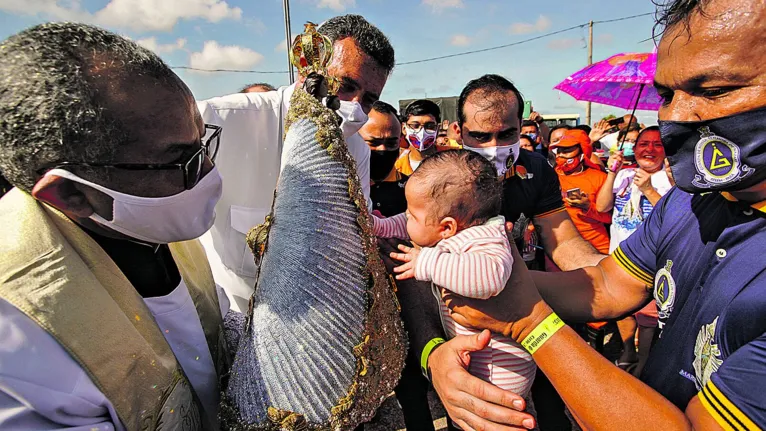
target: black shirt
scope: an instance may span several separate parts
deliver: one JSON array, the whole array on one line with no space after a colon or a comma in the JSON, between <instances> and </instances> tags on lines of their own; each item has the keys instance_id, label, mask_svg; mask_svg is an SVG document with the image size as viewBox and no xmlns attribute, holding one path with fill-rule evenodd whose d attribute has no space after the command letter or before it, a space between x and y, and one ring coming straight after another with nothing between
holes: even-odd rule
<instances>
[{"instance_id":1,"label":"black shirt","mask_svg":"<svg viewBox=\"0 0 766 431\"><path fill-rule=\"evenodd\" d=\"M150 245L126 240L113 239L83 228L104 250L115 263L142 298L165 296L169 294L181 283L181 276L167 244Z\"/></svg>"},{"instance_id":2,"label":"black shirt","mask_svg":"<svg viewBox=\"0 0 766 431\"><path fill-rule=\"evenodd\" d=\"M525 150L521 150L517 161L514 167L515 174L505 179L503 185L504 189L503 214L507 221L517 221L522 213L529 218L540 217L560 210L564 208L558 176L542 155Z\"/></svg>"},{"instance_id":3,"label":"black shirt","mask_svg":"<svg viewBox=\"0 0 766 431\"><path fill-rule=\"evenodd\" d=\"M540 217L561 211L564 207L558 175L542 155L522 149L514 166L514 171L508 173L503 185L503 216L509 221L516 223L522 214L528 218ZM538 248L533 261L527 262L529 269L544 270L544 252ZM519 250L523 250L525 245L519 237L516 242Z\"/></svg>"},{"instance_id":4,"label":"black shirt","mask_svg":"<svg viewBox=\"0 0 766 431\"><path fill-rule=\"evenodd\" d=\"M397 174L397 181L384 181L371 183L370 192L370 196L373 206L373 210L378 210L384 217L391 217L406 211L407 205L404 189L408 176L401 174Z\"/></svg>"}]
</instances>

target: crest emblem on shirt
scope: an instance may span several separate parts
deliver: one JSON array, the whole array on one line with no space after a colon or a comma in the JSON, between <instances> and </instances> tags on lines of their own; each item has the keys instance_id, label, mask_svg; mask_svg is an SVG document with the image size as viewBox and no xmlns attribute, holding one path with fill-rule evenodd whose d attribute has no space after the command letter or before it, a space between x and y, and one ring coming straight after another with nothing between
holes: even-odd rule
<instances>
[{"instance_id":1,"label":"crest emblem on shirt","mask_svg":"<svg viewBox=\"0 0 766 431\"><path fill-rule=\"evenodd\" d=\"M654 296L657 304L660 330L664 326L664 322L668 319L673 309L676 292L676 284L672 276L671 271L673 264L672 260L667 260L665 267L658 270L655 276L654 291Z\"/></svg>"},{"instance_id":2,"label":"crest emblem on shirt","mask_svg":"<svg viewBox=\"0 0 766 431\"><path fill-rule=\"evenodd\" d=\"M721 354L718 344L714 342L717 323L719 317L716 317L711 323L702 326L697 336L694 352L695 356L693 363L695 374L698 391L710 380L711 375L717 371L722 363Z\"/></svg>"},{"instance_id":3,"label":"crest emblem on shirt","mask_svg":"<svg viewBox=\"0 0 766 431\"><path fill-rule=\"evenodd\" d=\"M707 126L699 128L700 138L695 148L695 166L698 173L692 182L696 187L709 188L714 185L725 185L738 180L753 173L753 169L746 165L741 164L739 147L727 139L712 133Z\"/></svg>"},{"instance_id":4,"label":"crest emblem on shirt","mask_svg":"<svg viewBox=\"0 0 766 431\"><path fill-rule=\"evenodd\" d=\"M506 170L504 174L502 179L506 179L511 178L516 174L514 167L515 159L513 153L511 153L506 161Z\"/></svg>"}]
</instances>

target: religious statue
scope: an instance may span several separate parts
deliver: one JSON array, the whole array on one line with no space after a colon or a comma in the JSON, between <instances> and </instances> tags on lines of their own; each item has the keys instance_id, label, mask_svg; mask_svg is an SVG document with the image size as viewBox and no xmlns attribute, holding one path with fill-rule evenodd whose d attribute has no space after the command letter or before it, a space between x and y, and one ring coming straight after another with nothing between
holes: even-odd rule
<instances>
[{"instance_id":1,"label":"religious statue","mask_svg":"<svg viewBox=\"0 0 766 431\"><path fill-rule=\"evenodd\" d=\"M304 34L296 37L291 49L292 60L307 83L294 91L287 116L285 141L292 144L276 188L272 210L265 223L252 229L247 239L258 264L257 280L222 404L222 427L233 430L350 430L369 419L398 382L407 348L395 294L379 255L366 204L353 159L350 155L331 105L338 82L326 72L332 53L332 43L309 23Z\"/></svg>"}]
</instances>

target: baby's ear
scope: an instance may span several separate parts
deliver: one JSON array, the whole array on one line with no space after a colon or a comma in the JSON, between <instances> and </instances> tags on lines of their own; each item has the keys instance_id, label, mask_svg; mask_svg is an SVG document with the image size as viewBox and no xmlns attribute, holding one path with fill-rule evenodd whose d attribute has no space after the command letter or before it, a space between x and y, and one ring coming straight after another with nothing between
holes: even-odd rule
<instances>
[{"instance_id":1,"label":"baby's ear","mask_svg":"<svg viewBox=\"0 0 766 431\"><path fill-rule=\"evenodd\" d=\"M453 236L457 233L458 229L458 223L454 218L450 217L446 217L441 220L439 227L441 239L445 239L449 238Z\"/></svg>"}]
</instances>

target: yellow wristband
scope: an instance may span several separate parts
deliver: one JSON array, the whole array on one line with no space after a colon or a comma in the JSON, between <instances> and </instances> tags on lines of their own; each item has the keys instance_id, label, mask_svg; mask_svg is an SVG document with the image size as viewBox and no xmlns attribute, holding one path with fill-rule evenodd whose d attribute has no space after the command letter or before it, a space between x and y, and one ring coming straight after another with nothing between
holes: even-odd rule
<instances>
[{"instance_id":1,"label":"yellow wristband","mask_svg":"<svg viewBox=\"0 0 766 431\"><path fill-rule=\"evenodd\" d=\"M531 354L534 354L536 350L546 342L561 328L566 324L553 312L534 328L531 332L525 339L521 341L521 345Z\"/></svg>"},{"instance_id":2,"label":"yellow wristband","mask_svg":"<svg viewBox=\"0 0 766 431\"><path fill-rule=\"evenodd\" d=\"M423 349L421 355L421 370L424 376L425 377L430 380L430 376L428 370L428 359L433 350L438 346L446 342L443 338L438 338L438 337L430 340Z\"/></svg>"}]
</instances>

